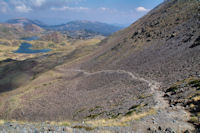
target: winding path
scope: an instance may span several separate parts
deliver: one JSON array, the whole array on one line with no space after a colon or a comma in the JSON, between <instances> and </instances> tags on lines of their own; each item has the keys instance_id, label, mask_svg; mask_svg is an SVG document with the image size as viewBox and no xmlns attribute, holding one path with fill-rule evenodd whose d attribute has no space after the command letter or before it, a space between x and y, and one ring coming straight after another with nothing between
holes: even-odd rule
<instances>
[{"instance_id":1,"label":"winding path","mask_svg":"<svg viewBox=\"0 0 200 133\"><path fill-rule=\"evenodd\" d=\"M180 109L178 111L170 108L168 102L163 98L164 92L160 91L161 84L158 82L152 80L148 80L140 77L136 74L133 73L129 71L121 70L103 70L95 72L89 72L84 70L76 69L69 69L59 68L55 70L60 73L71 72L75 72L84 74L86 76L92 76L98 74L106 73L107 74L124 74L128 76L132 79L141 81L147 83L153 95L152 97L156 103L154 107L156 110L160 110L161 111L157 114L153 116L148 117L144 120L142 121L138 121L135 123L138 130L140 132L146 131L147 126L148 127L155 127L159 125L163 126L172 127L178 131L182 131L178 129L183 129L184 131L187 129L193 129L193 127L185 121L186 119L184 114L185 112L184 110ZM11 132L16 130L15 126L18 128L20 133L21 132L28 131L33 132L33 129L38 127L38 125L33 125L29 124L27 125L12 123L15 125L11 126L4 124L1 128L1 124L0 127L0 132L3 131L11 131ZM124 126L122 127L117 127L113 126L109 127L101 127L101 126L97 128L99 129L94 129L94 131L90 131L95 133L101 131L115 131L132 132L132 128ZM59 132L63 131L63 129L68 132L70 133L77 132L87 133L88 131L71 127L57 126L56 125L52 127L55 129ZM53 128L49 125L42 124L42 125L43 126L39 125L42 129L46 129ZM75 123L75 125L81 125L85 126L84 123ZM24 126L28 127L26 128L28 129L24 129Z\"/></svg>"},{"instance_id":2,"label":"winding path","mask_svg":"<svg viewBox=\"0 0 200 133\"><path fill-rule=\"evenodd\" d=\"M159 109L163 109L169 107L169 105L165 99L163 98L164 92L160 91L159 89L161 85L161 84L157 82L152 80L148 80L140 77L135 74L132 73L132 72L124 70L103 70L95 72L88 72L84 70L78 69L66 69L68 70L64 70L67 71L80 72L86 75L87 76L92 76L98 74L104 73L111 74L117 73L118 74L125 74L131 77L132 79L137 80L144 82L146 82L150 88L153 95L154 95L153 97L156 102L156 104L154 108Z\"/></svg>"},{"instance_id":3,"label":"winding path","mask_svg":"<svg viewBox=\"0 0 200 133\"><path fill-rule=\"evenodd\" d=\"M135 80L138 80L147 83L151 91L152 97L155 103L154 107L153 108L159 112L156 116L152 116L153 122L153 124L157 123L158 124L168 125L169 127L174 126L177 130L182 129L193 129L193 126L187 122L189 118L190 114L179 106L178 107L177 105L175 109L170 107L168 101L163 98L165 97L163 97L165 93L164 92L160 90L161 85L162 84L153 80L148 80L139 76L138 74L135 74L129 71L123 70L103 70L95 72L88 72L84 70L76 69L65 69L64 71L80 72L86 75L87 76L92 76L92 75L104 73L111 74L117 73L118 74L125 74L131 78ZM146 122L142 123L141 124L141 125L145 123ZM165 119L164 121L162 120ZM169 124L170 123L172 124Z\"/></svg>"}]
</instances>

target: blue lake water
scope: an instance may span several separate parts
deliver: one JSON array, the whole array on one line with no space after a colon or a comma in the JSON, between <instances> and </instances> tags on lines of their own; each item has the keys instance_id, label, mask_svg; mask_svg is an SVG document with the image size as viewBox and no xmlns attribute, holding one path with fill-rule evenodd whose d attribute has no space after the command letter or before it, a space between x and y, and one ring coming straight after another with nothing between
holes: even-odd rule
<instances>
[{"instance_id":1,"label":"blue lake water","mask_svg":"<svg viewBox=\"0 0 200 133\"><path fill-rule=\"evenodd\" d=\"M37 36L34 36L30 37L23 38L20 40L28 40L26 41L38 40L40 38Z\"/></svg>"},{"instance_id":2,"label":"blue lake water","mask_svg":"<svg viewBox=\"0 0 200 133\"><path fill-rule=\"evenodd\" d=\"M27 43L21 43L20 48L19 46L18 50L14 51L14 53L20 53L29 54L44 53L51 51L51 49L41 49L37 50L29 49L33 46L31 44ZM22 39L24 40L31 41L32 40L36 40L40 39L36 36L32 36L34 37L24 38Z\"/></svg>"},{"instance_id":3,"label":"blue lake water","mask_svg":"<svg viewBox=\"0 0 200 133\"><path fill-rule=\"evenodd\" d=\"M29 49L33 46L31 44L27 43L22 43L19 48L19 49L15 51L15 53L19 53L32 54L41 53L45 53L51 51L51 49L43 49L37 50Z\"/></svg>"}]
</instances>

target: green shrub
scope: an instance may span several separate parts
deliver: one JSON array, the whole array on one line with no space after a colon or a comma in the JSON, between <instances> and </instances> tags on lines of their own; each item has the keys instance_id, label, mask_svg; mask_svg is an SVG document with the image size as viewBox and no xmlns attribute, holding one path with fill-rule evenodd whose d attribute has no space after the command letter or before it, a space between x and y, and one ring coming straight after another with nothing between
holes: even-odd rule
<instances>
[{"instance_id":1,"label":"green shrub","mask_svg":"<svg viewBox=\"0 0 200 133\"><path fill-rule=\"evenodd\" d=\"M189 121L192 123L198 123L199 122L198 117L194 116L192 117L191 117Z\"/></svg>"},{"instance_id":2,"label":"green shrub","mask_svg":"<svg viewBox=\"0 0 200 133\"><path fill-rule=\"evenodd\" d=\"M174 86L170 87L170 88L165 91L167 92L177 92L175 91L179 88L177 86Z\"/></svg>"},{"instance_id":3,"label":"green shrub","mask_svg":"<svg viewBox=\"0 0 200 133\"><path fill-rule=\"evenodd\" d=\"M193 87L200 87L200 79L199 79L197 80L195 80L188 83Z\"/></svg>"}]
</instances>

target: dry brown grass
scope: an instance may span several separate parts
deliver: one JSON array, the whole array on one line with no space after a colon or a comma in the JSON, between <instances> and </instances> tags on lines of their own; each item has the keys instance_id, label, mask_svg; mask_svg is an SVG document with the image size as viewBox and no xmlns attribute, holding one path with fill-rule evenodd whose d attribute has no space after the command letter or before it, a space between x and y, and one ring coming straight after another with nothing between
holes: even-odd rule
<instances>
[{"instance_id":1,"label":"dry brown grass","mask_svg":"<svg viewBox=\"0 0 200 133\"><path fill-rule=\"evenodd\" d=\"M200 96L195 96L197 97L192 98L195 102L200 101Z\"/></svg>"},{"instance_id":2,"label":"dry brown grass","mask_svg":"<svg viewBox=\"0 0 200 133\"><path fill-rule=\"evenodd\" d=\"M0 120L0 125L2 125L8 122L22 124L26 124L28 122L26 121L22 121L10 120L9 121L5 120Z\"/></svg>"},{"instance_id":3,"label":"dry brown grass","mask_svg":"<svg viewBox=\"0 0 200 133\"><path fill-rule=\"evenodd\" d=\"M112 131L104 130L102 131L99 132L101 133L114 133Z\"/></svg>"},{"instance_id":4,"label":"dry brown grass","mask_svg":"<svg viewBox=\"0 0 200 133\"><path fill-rule=\"evenodd\" d=\"M155 114L156 112L156 110L152 109L146 112L140 113L133 113L132 115L128 116L121 116L120 118L112 119L105 119L93 120L85 121L84 123L88 125L83 125L79 122L73 121L64 121L60 122L52 121L47 121L45 122L46 124L62 126L71 127L73 128L84 129L87 131L89 131L93 130L98 127L110 127L117 126L121 127L125 126L129 126L128 122L141 119L142 118L146 116ZM9 122L21 124L23 124L27 123L27 121L23 121L9 120ZM103 133L111 133L113 132L106 130L104 130L100 132ZM0 126L8 121L2 120L0 120ZM31 122L31 124L37 124L37 122Z\"/></svg>"},{"instance_id":5,"label":"dry brown grass","mask_svg":"<svg viewBox=\"0 0 200 133\"><path fill-rule=\"evenodd\" d=\"M101 40L102 39L94 38L94 39L82 40L74 40L72 41L66 40L60 43L56 43L49 41L44 41L36 40L30 41L12 40L0 39L0 61L3 60L10 58L12 59L19 60L23 60L36 57L41 55L44 53L32 54L27 54L15 53L12 51L16 51L19 47L19 45L23 42L27 42L33 45L32 49L52 49L52 51L48 53L58 53L63 52L68 53L72 51L81 47L92 46L93 46L100 42ZM17 44L17 45L15 44L16 42Z\"/></svg>"},{"instance_id":6,"label":"dry brown grass","mask_svg":"<svg viewBox=\"0 0 200 133\"><path fill-rule=\"evenodd\" d=\"M6 122L4 120L0 120L0 125L2 125Z\"/></svg>"},{"instance_id":7,"label":"dry brown grass","mask_svg":"<svg viewBox=\"0 0 200 133\"><path fill-rule=\"evenodd\" d=\"M18 49L18 46L11 46L1 45L0 43L0 61L5 59L9 57L8 55L12 54L13 52L14 51Z\"/></svg>"},{"instance_id":8,"label":"dry brown grass","mask_svg":"<svg viewBox=\"0 0 200 133\"><path fill-rule=\"evenodd\" d=\"M14 53L14 51L16 51L19 47L20 46L1 45L0 43L0 61L3 60L10 58L16 60L24 60L26 59L35 57L36 55L30 54L22 54ZM36 56L40 55L42 54L36 54L38 55Z\"/></svg>"},{"instance_id":9,"label":"dry brown grass","mask_svg":"<svg viewBox=\"0 0 200 133\"><path fill-rule=\"evenodd\" d=\"M49 71L44 73L28 84L29 85L22 86L16 90L11 91L11 93L3 93L1 94L2 98L0 99L8 99L6 100L1 100L0 102L1 108L7 104L8 106L6 110L6 114L10 114L17 108L23 107L23 105L19 103L21 103L23 98L22 97L27 94L32 94L30 93L35 92L38 88L40 89L45 87L47 87L43 85L54 84L61 76L62 78L62 74L54 71ZM9 81L10 80L10 76L15 77L17 77L12 80L17 84L19 84L24 81L26 81L24 79L30 78L25 75L19 74L19 76L16 75L19 73L14 73L15 75L10 75L2 80L0 82L4 83ZM83 46L82 51L83 52L78 52L74 55L73 59L69 60L69 62L72 62L83 57L89 53L91 52L90 47L90 46L94 47L93 46L91 43L89 46ZM31 95L30 100L32 100L40 98L43 95L38 94L37 96L33 96ZM70 47L70 51L66 52L65 54L70 52L74 50L74 48ZM32 56L36 56L38 55L34 55ZM29 57L31 56L32 57L30 54ZM89 47L89 51L88 49ZM19 55L21 55L20 53ZM66 122L65 123L66 125Z\"/></svg>"},{"instance_id":10,"label":"dry brown grass","mask_svg":"<svg viewBox=\"0 0 200 133\"><path fill-rule=\"evenodd\" d=\"M128 116L124 116L120 118L112 119L102 119L96 120L86 121L87 124L90 124L95 127L104 127L119 126L128 126L128 122L135 120L138 120L146 116L155 114L157 112L153 109L150 110L146 112L140 113L132 113L132 114Z\"/></svg>"},{"instance_id":11,"label":"dry brown grass","mask_svg":"<svg viewBox=\"0 0 200 133\"><path fill-rule=\"evenodd\" d=\"M101 40L96 38L92 39L84 40L77 40L72 43L72 45L79 46L92 45L99 43Z\"/></svg>"}]
</instances>

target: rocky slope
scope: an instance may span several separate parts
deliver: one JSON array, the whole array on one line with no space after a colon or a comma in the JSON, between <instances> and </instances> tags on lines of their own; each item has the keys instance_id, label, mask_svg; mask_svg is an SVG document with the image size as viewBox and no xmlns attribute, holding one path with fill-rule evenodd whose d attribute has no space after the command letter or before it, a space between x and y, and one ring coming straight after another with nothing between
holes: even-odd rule
<instances>
[{"instance_id":1,"label":"rocky slope","mask_svg":"<svg viewBox=\"0 0 200 133\"><path fill-rule=\"evenodd\" d=\"M81 68L89 70L108 69L113 68L129 70L141 74L145 77L153 78L167 84L174 81L187 77L187 75L195 74L199 74L199 31L199 1L176 0L172 0L161 5L155 9L125 30L117 33L110 37L100 44L103 48L96 53L94 59L87 62Z\"/></svg>"},{"instance_id":2,"label":"rocky slope","mask_svg":"<svg viewBox=\"0 0 200 133\"><path fill-rule=\"evenodd\" d=\"M197 0L168 0L154 9L149 13L126 29L118 32L101 42L97 51L91 54L87 54L80 59L73 60L76 50L67 55L57 57L47 71L43 70L47 67L48 56L39 60L40 61L29 70L29 67L22 64L30 64L30 60L26 60L21 63L14 63L16 68L20 68L25 74L36 73L36 75L25 84L21 84L12 91L6 93L6 88L0 98L0 118L10 120L42 122L47 121L58 121L55 125L60 123L70 128L72 132L120 132L124 133L129 132L149 132L153 133L158 132L166 132L170 133L177 132L199 132L199 94L200 50L199 39L200 31L199 20L200 2ZM15 73L9 64L0 69L10 68L8 72L14 75L11 79L15 77ZM5 122L3 126L4 130L9 129ZM183 81L176 86L173 86L177 81ZM55 63L59 58L61 62L59 64ZM7 75L6 71L2 71L4 75ZM66 59L72 59L69 63ZM1 79L6 79L2 75ZM32 59L33 65L35 59ZM21 124L22 127L27 124Z\"/></svg>"},{"instance_id":3,"label":"rocky slope","mask_svg":"<svg viewBox=\"0 0 200 133\"><path fill-rule=\"evenodd\" d=\"M65 40L65 36L59 32L51 32L53 33L49 33L45 35L41 36L40 40L45 41L51 41L55 43L60 43Z\"/></svg>"}]
</instances>

